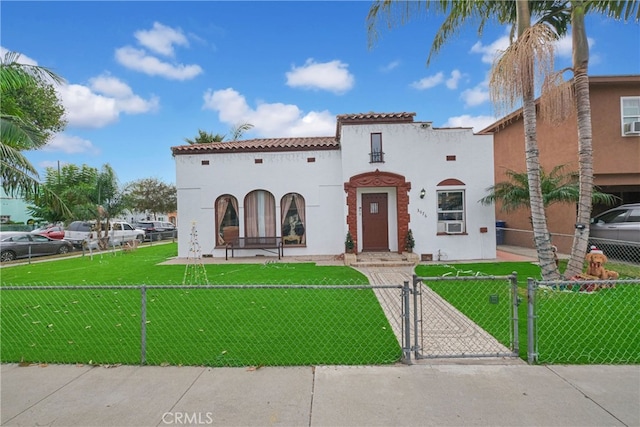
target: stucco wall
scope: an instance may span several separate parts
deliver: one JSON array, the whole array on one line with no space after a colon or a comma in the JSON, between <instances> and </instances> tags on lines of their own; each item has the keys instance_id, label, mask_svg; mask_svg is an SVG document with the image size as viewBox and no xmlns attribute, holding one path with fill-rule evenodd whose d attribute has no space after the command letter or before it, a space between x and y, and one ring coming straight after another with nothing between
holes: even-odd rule
<instances>
[{"instance_id":1,"label":"stucco wall","mask_svg":"<svg viewBox=\"0 0 640 427\"><path fill-rule=\"evenodd\" d=\"M432 254L435 260L440 252L441 259L460 260L494 258L496 245L494 210L492 206L483 206L477 201L485 195L485 189L493 184L493 136L474 135L470 129L442 129L424 128L421 123L399 124L374 124L343 125L341 139L343 162L343 178L346 182L352 176L377 170L403 175L411 185L409 200L410 229L413 233L416 244L414 251L419 254ZM437 206L436 193L438 189L465 189L466 219L466 235L437 235ZM382 132L382 150L384 154L384 163L370 163L370 134ZM439 182L452 178L457 179L467 184L462 187L438 187ZM390 219L395 209L395 194L389 190L390 197L389 201ZM395 232L390 225L389 239L391 250L395 250ZM424 199L418 198L423 187L427 193ZM359 191L358 202L362 192L374 190L368 188ZM358 224L361 225L361 213L358 209ZM455 156L455 160L447 160L447 156ZM486 228L487 232L481 232L480 228Z\"/></svg>"},{"instance_id":2,"label":"stucco wall","mask_svg":"<svg viewBox=\"0 0 640 427\"><path fill-rule=\"evenodd\" d=\"M304 197L306 206L306 228L307 248L285 248L287 256L308 253L308 248L313 248L314 254L338 254L344 251L343 186L340 169L340 154L338 150L319 151L210 154L176 156L178 207L181 219L179 223L178 257L189 257L190 236L192 224L196 224L199 242L203 253L224 256L224 249L215 249L215 199L224 194L231 194L237 198L239 206L240 236L244 236L244 198L251 191L261 189L271 192L275 198L276 208L276 225L280 220L280 204L282 196L291 192L299 193ZM266 252L243 250L239 255L251 255ZM203 160L209 160L209 165L202 165ZM308 162L308 158L315 158L315 162ZM256 163L255 159L261 159L263 163Z\"/></svg>"},{"instance_id":3,"label":"stucco wall","mask_svg":"<svg viewBox=\"0 0 640 427\"><path fill-rule=\"evenodd\" d=\"M353 176L378 170L404 176L411 185L408 209L400 219L397 206L407 199L406 190L387 185L358 187L356 198L358 235L362 234L360 205L362 193L388 193L389 251L402 251L400 244L404 239L396 225L400 221L408 222L416 242L414 252L446 260L495 259L495 219L493 207L479 205L478 200L485 195L485 189L493 184L493 137L474 135L470 129L426 129L419 123L391 124L359 124L342 126L341 150L284 152L181 154L176 156L179 221L179 257L190 257L192 223L196 225L198 242L203 253L224 256L224 249L216 249L215 202L220 195L231 194L237 198L239 206L240 236L244 236L244 197L253 190L262 189L273 193L276 204L276 224L280 222L280 202L283 195L292 192L300 193L306 201L306 247L285 247L285 255L337 255L344 251L348 212L345 185ZM444 235L437 230L437 206L436 193L438 189L465 190L466 233L461 235ZM370 163L370 133L382 132L384 163ZM449 178L465 182L463 186L438 187L438 183ZM265 252L243 250L242 255L251 255ZM423 200L418 197L423 187L427 194ZM315 162L308 162L308 158L315 158Z\"/></svg>"},{"instance_id":4,"label":"stucco wall","mask_svg":"<svg viewBox=\"0 0 640 427\"><path fill-rule=\"evenodd\" d=\"M633 186L640 187L640 136L621 136L620 114L620 96L640 96L640 78L635 78L635 83L626 80L617 82L613 79L605 79L591 78L590 97L592 113L592 121L594 168L594 184L600 186ZM565 172L578 171L578 141L576 117L574 113L561 123L553 124L548 121L537 120L537 137L540 153L540 161L545 171L550 172L554 166L566 165ZM506 181L505 170L510 169L520 172L526 171L525 162L523 121L518 116L494 133L495 167L495 182ZM573 236L577 209L575 204L555 204L547 210L548 229L554 235L553 242L564 253L570 252L572 238L561 235ZM521 209L515 212L501 212L499 204L496 208L496 218L507 221L507 229L532 230L529 209ZM509 231L505 235L505 243L514 245L533 247L532 233Z\"/></svg>"}]
</instances>

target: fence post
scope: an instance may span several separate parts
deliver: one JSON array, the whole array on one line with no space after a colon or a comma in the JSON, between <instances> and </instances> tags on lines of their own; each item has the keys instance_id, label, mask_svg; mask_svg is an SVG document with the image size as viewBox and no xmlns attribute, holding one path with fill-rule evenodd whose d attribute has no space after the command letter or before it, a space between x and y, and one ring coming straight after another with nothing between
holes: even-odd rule
<instances>
[{"instance_id":1,"label":"fence post","mask_svg":"<svg viewBox=\"0 0 640 427\"><path fill-rule=\"evenodd\" d=\"M537 354L535 346L536 345L535 332L535 282L533 278L527 278L527 300L528 305L527 328L527 343L528 363L533 364L537 359Z\"/></svg>"},{"instance_id":2,"label":"fence post","mask_svg":"<svg viewBox=\"0 0 640 427\"><path fill-rule=\"evenodd\" d=\"M414 358L418 359L420 353L421 348L419 344L419 331L418 327L420 322L420 332L422 328L422 319L421 315L422 305L418 303L418 295L422 293L418 289L420 282L417 275L413 274L413 291L414 331ZM420 316L419 318L418 311L420 309Z\"/></svg>"},{"instance_id":3,"label":"fence post","mask_svg":"<svg viewBox=\"0 0 640 427\"><path fill-rule=\"evenodd\" d=\"M403 348L403 363L407 364L411 364L411 333L410 326L411 328L410 311L410 290L408 281L404 281L402 293L403 299L403 311L402 315L404 323L404 327Z\"/></svg>"},{"instance_id":4,"label":"fence post","mask_svg":"<svg viewBox=\"0 0 640 427\"><path fill-rule=\"evenodd\" d=\"M512 304L513 314L513 351L516 356L520 355L519 354L519 322L518 309L520 300L518 295L518 291L517 272L514 271L510 277L512 297L513 305Z\"/></svg>"},{"instance_id":5,"label":"fence post","mask_svg":"<svg viewBox=\"0 0 640 427\"><path fill-rule=\"evenodd\" d=\"M141 294L141 365L146 365L146 285L142 285L140 288Z\"/></svg>"}]
</instances>

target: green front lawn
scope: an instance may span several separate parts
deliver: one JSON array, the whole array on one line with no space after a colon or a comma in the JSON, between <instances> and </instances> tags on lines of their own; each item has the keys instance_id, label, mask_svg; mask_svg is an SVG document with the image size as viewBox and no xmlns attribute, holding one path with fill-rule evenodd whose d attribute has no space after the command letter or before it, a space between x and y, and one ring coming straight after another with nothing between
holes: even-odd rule
<instances>
[{"instance_id":1,"label":"green front lawn","mask_svg":"<svg viewBox=\"0 0 640 427\"><path fill-rule=\"evenodd\" d=\"M313 263L209 264L204 266L156 265L176 254L176 244L140 248L136 252L77 258L6 268L2 268L2 286L126 285L124 289L50 290L4 290L1 295L2 321L0 325L1 346L0 353L2 362L101 363L141 363L141 323L146 329L146 361L150 364L233 366L333 364L370 364L395 363L401 356L401 349L373 291L356 287L368 283L365 276L351 268L340 266L317 266ZM185 277L203 277L201 268L206 270L207 282L220 288L208 289L200 287L161 289L157 285L181 285ZM259 284L288 285L278 289L229 289L222 285ZM146 284L146 320L141 319L141 290L129 286ZM295 287L296 284L319 285L320 289ZM345 288L331 290L327 285L349 285Z\"/></svg>"}]
</instances>

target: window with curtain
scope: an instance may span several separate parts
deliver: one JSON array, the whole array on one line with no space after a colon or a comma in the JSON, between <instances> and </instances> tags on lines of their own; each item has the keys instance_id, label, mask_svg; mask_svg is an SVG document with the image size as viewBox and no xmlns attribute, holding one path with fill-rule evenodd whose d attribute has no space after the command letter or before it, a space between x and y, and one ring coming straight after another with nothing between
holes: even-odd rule
<instances>
[{"instance_id":1,"label":"window with curtain","mask_svg":"<svg viewBox=\"0 0 640 427\"><path fill-rule=\"evenodd\" d=\"M234 196L228 194L219 197L216 201L215 205L216 225L216 229L218 233L217 240L217 245L220 246L230 243L239 236L238 202Z\"/></svg>"},{"instance_id":2,"label":"window with curtain","mask_svg":"<svg viewBox=\"0 0 640 427\"><path fill-rule=\"evenodd\" d=\"M306 237L305 228L306 224L305 217L305 202L303 197L296 193L288 193L281 199L281 216L282 222L281 226L283 241L285 245L302 245L306 244Z\"/></svg>"},{"instance_id":3,"label":"window with curtain","mask_svg":"<svg viewBox=\"0 0 640 427\"><path fill-rule=\"evenodd\" d=\"M249 193L245 198L244 210L245 214L245 237L272 237L276 236L275 198L270 192L263 190L256 190Z\"/></svg>"}]
</instances>

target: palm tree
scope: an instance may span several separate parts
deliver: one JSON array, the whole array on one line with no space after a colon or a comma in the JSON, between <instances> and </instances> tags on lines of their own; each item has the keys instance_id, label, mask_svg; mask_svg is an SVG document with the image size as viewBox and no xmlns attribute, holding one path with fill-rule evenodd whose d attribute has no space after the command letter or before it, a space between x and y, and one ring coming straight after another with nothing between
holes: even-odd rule
<instances>
[{"instance_id":1,"label":"palm tree","mask_svg":"<svg viewBox=\"0 0 640 427\"><path fill-rule=\"evenodd\" d=\"M524 172L518 172L511 170L506 170L507 180L487 188L488 195L479 200L484 205L490 205L501 201L501 210L508 212L523 208L528 208L530 201L528 182L528 174ZM542 200L545 208L556 203L577 203L580 195L579 181L579 173L572 171L564 174L565 165L560 165L555 167L547 174L541 166L540 177L542 193ZM617 197L594 189L592 195L594 203L612 204Z\"/></svg>"},{"instance_id":2,"label":"palm tree","mask_svg":"<svg viewBox=\"0 0 640 427\"><path fill-rule=\"evenodd\" d=\"M495 105L505 107L510 112L518 102L522 101L522 112L525 142L525 156L529 193L529 203L534 239L542 276L546 280L556 280L561 277L556 263L546 218L545 208L542 195L541 172L537 139L535 94L536 72L544 76L553 73L554 43L556 35L549 26L542 24L531 26L531 19L528 1L516 1L516 16L517 38L495 62L491 70L490 85L490 95Z\"/></svg>"},{"instance_id":3,"label":"palm tree","mask_svg":"<svg viewBox=\"0 0 640 427\"><path fill-rule=\"evenodd\" d=\"M501 2L478 0L461 0L457 1L425 2L425 10L432 6L445 13L449 14L435 41L431 53L437 52L445 40L446 36L455 33L466 19L476 18L480 20L479 33L489 19L495 19L499 22L516 22L517 38L502 56L494 63L490 85L492 98L496 106L503 104L509 108L516 102L521 100L525 133L525 149L531 214L534 239L543 278L550 280L560 279L560 275L556 265L549 231L548 231L541 191L539 153L536 135L535 78L536 66L542 67L540 72L543 76L553 71L553 45L556 35L543 22L531 27L530 3L526 1ZM386 10L389 20L394 2L390 0L383 0L374 3L368 17L370 34L375 27L379 10ZM409 18L411 9L421 7L407 1L405 20ZM538 7L550 6L549 2L536 2Z\"/></svg>"},{"instance_id":4,"label":"palm tree","mask_svg":"<svg viewBox=\"0 0 640 427\"><path fill-rule=\"evenodd\" d=\"M395 9L401 12L401 24L423 8L428 11L430 5L448 15L434 39L427 63L449 38L458 31L465 21L474 18L479 21L478 30L480 34L490 18L501 24L515 22L519 39L530 25L530 8L539 18L536 24L546 24L553 28L558 36L565 35L571 23L573 42L573 66L574 76L572 90L575 94L578 124L579 152L580 193L576 223L585 227L576 227L571 257L566 275L570 276L581 271L587 244L589 219L592 207L593 177L593 163L591 141L589 90L587 71L588 61L588 46L584 21L585 14L592 11L617 19L639 21L640 9L637 1L604 1L578 0L515 2L476 1L468 0L428 2L403 2L388 0L374 1L368 16L368 29L370 45L375 41L378 16L381 11L386 13L388 27L395 25L391 7L403 3L404 7ZM558 276L550 261L550 242L543 207L539 202L540 194L534 190L532 195L532 211L536 212L533 226L536 239L538 254L545 278L554 278ZM523 91L523 112L527 159L527 170L531 172L530 180L534 189L539 178L537 143L535 139L535 126L531 121L536 119L531 95ZM510 71L507 65L503 70L508 81ZM559 115L556 109L552 115Z\"/></svg>"},{"instance_id":5,"label":"palm tree","mask_svg":"<svg viewBox=\"0 0 640 427\"><path fill-rule=\"evenodd\" d=\"M594 200L592 196L594 181L591 115L588 72L589 50L586 29L584 20L586 15L590 10L607 15L615 19L634 20L638 22L640 18L640 8L637 1L602 1L572 0L561 2L561 10L566 14L570 14L572 41L572 66L573 78L570 83L561 85L565 87L569 86L569 90L563 89L551 92L563 95L568 92L573 95L574 107L576 111L578 138L578 158L580 182L580 186L576 224L582 225L575 228L570 260L565 273L565 277L571 277L581 272L588 244L590 218ZM551 108L551 115L555 116L558 112L558 108ZM552 82L558 80L559 74L551 77Z\"/></svg>"},{"instance_id":6,"label":"palm tree","mask_svg":"<svg viewBox=\"0 0 640 427\"><path fill-rule=\"evenodd\" d=\"M3 188L7 194L36 198L46 198L53 209L65 213L70 213L69 209L56 193L46 190L39 193L39 176L37 171L21 152L25 150L39 149L47 143L47 134L32 124L23 119L24 113L12 102L0 102L0 176ZM7 52L0 62L0 100L8 92L38 85L41 82L63 83L64 79L45 67L23 64L19 62L20 54L15 52Z\"/></svg>"},{"instance_id":7,"label":"palm tree","mask_svg":"<svg viewBox=\"0 0 640 427\"><path fill-rule=\"evenodd\" d=\"M105 164L96 177L96 184L94 190L88 195L91 202L96 206L97 222L98 225L104 223L107 225L103 228L98 226L98 238L100 249L107 249L109 237L108 236L110 219L119 214L126 208L126 201L119 189L118 180L115 172L109 164Z\"/></svg>"},{"instance_id":8,"label":"palm tree","mask_svg":"<svg viewBox=\"0 0 640 427\"><path fill-rule=\"evenodd\" d=\"M192 145L197 144L211 143L222 142L226 136L219 134L215 134L198 129L198 136L192 139L188 138L183 138L187 143Z\"/></svg>"},{"instance_id":9,"label":"palm tree","mask_svg":"<svg viewBox=\"0 0 640 427\"><path fill-rule=\"evenodd\" d=\"M193 139L188 138L184 138L185 141L190 144L217 143L225 141L226 136L218 133L215 134L198 129L198 135ZM231 141L236 141L242 137L245 131L247 131L254 127L253 125L248 123L242 123L231 128Z\"/></svg>"},{"instance_id":10,"label":"palm tree","mask_svg":"<svg viewBox=\"0 0 640 427\"><path fill-rule=\"evenodd\" d=\"M20 151L41 148L46 142L46 137L42 131L22 119L23 113L12 103L0 103L0 173L4 190L10 194L34 194L38 187L38 174L36 170ZM34 85L41 81L51 81L55 83L62 83L63 79L52 71L44 67L19 63L20 54L15 52L7 52L0 62L0 97L11 90L15 90Z\"/></svg>"},{"instance_id":11,"label":"palm tree","mask_svg":"<svg viewBox=\"0 0 640 427\"><path fill-rule=\"evenodd\" d=\"M244 123L234 126L231 130L231 141L235 141L239 140L243 136L245 132L253 128L253 125L248 123Z\"/></svg>"}]
</instances>

